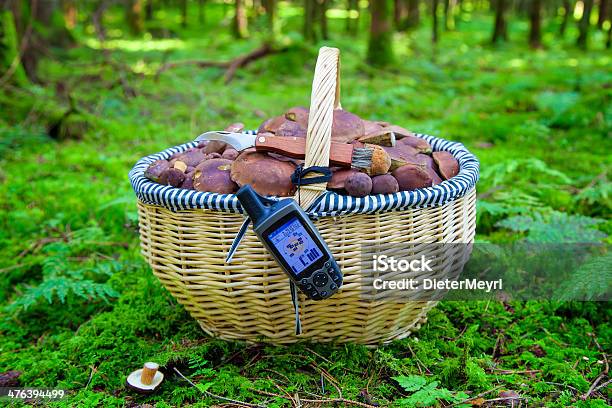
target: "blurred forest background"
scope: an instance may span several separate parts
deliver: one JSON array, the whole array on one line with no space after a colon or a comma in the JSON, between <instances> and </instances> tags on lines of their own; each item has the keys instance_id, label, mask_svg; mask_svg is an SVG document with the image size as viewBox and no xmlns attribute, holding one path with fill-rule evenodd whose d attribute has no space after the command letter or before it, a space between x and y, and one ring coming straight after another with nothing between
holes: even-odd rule
<instances>
[{"instance_id":1,"label":"blurred forest background","mask_svg":"<svg viewBox=\"0 0 612 408\"><path fill-rule=\"evenodd\" d=\"M207 338L179 304L163 289L139 254L135 200L126 172L141 157L193 139L196 135L240 121L253 130L264 120L296 105L307 106L318 47L328 44L342 49L342 106L366 119L389 121L415 131L462 142L480 158L482 171L478 189L477 241L498 244L515 241L561 243L611 241L612 87L612 0L311 0L289 1L267 0L2 0L0 12L0 386L58 387L70 393L58 406L249 406L459 406L498 406L607 407L610 402L609 356L612 332L608 302L514 302L510 301L442 302L429 316L429 321L415 336L377 348L312 344L278 347L233 343ZM609 293L612 276L610 252L583 266L578 281L567 282L566 293L589 299ZM158 361L168 377L157 395L141 396L125 389L125 376L148 360ZM190 379L194 386L175 374L174 368Z\"/></svg>"}]
</instances>

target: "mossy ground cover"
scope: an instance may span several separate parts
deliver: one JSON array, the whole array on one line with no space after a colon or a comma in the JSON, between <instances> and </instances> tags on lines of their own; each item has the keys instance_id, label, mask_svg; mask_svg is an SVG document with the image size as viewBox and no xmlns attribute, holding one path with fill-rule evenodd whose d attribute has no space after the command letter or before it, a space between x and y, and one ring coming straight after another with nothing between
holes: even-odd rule
<instances>
[{"instance_id":1,"label":"mossy ground cover","mask_svg":"<svg viewBox=\"0 0 612 408\"><path fill-rule=\"evenodd\" d=\"M263 119L293 105L307 105L317 48L301 43L298 34L285 37L294 44L289 51L260 60L240 72L229 85L223 85L223 70L182 66L154 75L163 60L232 58L259 45L260 37L237 43L229 37L227 10L215 3L206 9L211 24L180 29L178 15L156 15L168 29L168 38L126 37L118 12L107 14L109 47L117 66L106 64L91 28L77 34L82 46L52 53L40 69L46 85L22 89L6 87L0 95L0 304L0 372L19 370L22 386L66 388L70 395L57 406L129 406L146 403L160 406L207 406L227 403L205 393L271 406L291 406L295 399L344 399L383 406L467 406L460 401L482 394L483 400L498 399L502 390L516 391L524 406L605 407L610 399L610 387L600 388L583 401L592 384L606 369L612 335L608 303L502 302L443 302L430 313L428 323L411 338L373 349L352 345L301 344L287 347L226 342L206 337L184 309L165 291L139 255L135 199L126 175L137 158L189 140L204 130L221 128L237 120L255 129ZM604 234L612 233L609 171L612 160L612 75L610 54L596 45L603 43L600 32L594 35L592 51L574 50L571 39L553 38L557 23L549 22L543 51L525 48L526 22L512 22L510 43L492 49L487 43L492 16L465 15L457 31L445 33L435 50L429 44L429 27L395 37L396 65L382 71L364 65L365 33L356 40L342 33L344 21L332 19L332 44L342 49L342 103L345 108L372 119L384 119L417 131L461 141L479 156L482 167L477 240L495 242L522 239L527 233L503 228L498 221L519 215L548 217L560 213L605 219L595 226ZM80 140L55 141L45 134L45 113L50 109L67 110L69 93L87 124ZM125 375L148 360L160 361L168 377L158 394L143 397L125 389ZM280 7L286 34L299 25L299 17L291 7ZM120 65L134 94L128 97L117 78ZM173 373L174 367L199 386L195 388Z\"/></svg>"}]
</instances>

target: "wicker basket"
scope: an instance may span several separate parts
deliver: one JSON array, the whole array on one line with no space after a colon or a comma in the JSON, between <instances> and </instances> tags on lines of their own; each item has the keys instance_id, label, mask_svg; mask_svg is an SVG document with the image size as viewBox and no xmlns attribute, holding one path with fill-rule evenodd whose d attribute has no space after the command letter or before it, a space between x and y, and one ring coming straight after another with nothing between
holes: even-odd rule
<instances>
[{"instance_id":1,"label":"wicker basket","mask_svg":"<svg viewBox=\"0 0 612 408\"><path fill-rule=\"evenodd\" d=\"M192 191L157 185L145 179L142 174L150 162L196 145L188 143L142 159L131 171L130 178L139 199L138 205L142 253L161 282L198 322L206 333L223 339L291 343L301 339L376 344L408 336L425 322L427 312L435 305L436 301L387 301L364 298L360 281L362 243L366 241L390 243L472 243L475 230L475 186L478 176L478 161L462 145L420 134L430 142L435 150L447 150L454 154L460 164L460 175L436 186L415 191L361 198L344 197L325 190L325 184L305 185L301 190L301 204L316 219L315 223L331 249L344 275L344 284L340 292L325 301L312 301L300 296L302 335L295 335L294 311L287 278L249 228L229 265L224 260L244 220L236 196ZM338 67L339 52L332 48L322 48L316 65L307 137L306 166L328 166L333 109L339 107ZM448 270L439 267L430 277L448 276ZM461 268L463 263L450 261L445 268Z\"/></svg>"}]
</instances>

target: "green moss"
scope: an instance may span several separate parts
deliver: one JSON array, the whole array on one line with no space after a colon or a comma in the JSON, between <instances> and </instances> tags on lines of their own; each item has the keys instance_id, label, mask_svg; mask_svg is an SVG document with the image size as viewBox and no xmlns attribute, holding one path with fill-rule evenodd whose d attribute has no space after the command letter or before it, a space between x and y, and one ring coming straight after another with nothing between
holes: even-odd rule
<instances>
[{"instance_id":1,"label":"green moss","mask_svg":"<svg viewBox=\"0 0 612 408\"><path fill-rule=\"evenodd\" d=\"M610 356L611 310L607 303L497 302L443 302L429 314L428 323L412 336L372 350L359 345L303 344L281 347L223 341L207 337L191 317L158 282L140 255L134 195L127 180L128 169L142 156L191 139L205 129L218 129L238 119L255 129L264 117L279 114L286 106L308 105L317 48L304 46L262 59L239 71L233 83L224 86L222 70L183 66L154 77L162 57L173 60L202 58L203 48L210 54L205 58L225 60L259 46L259 38L236 43L228 30L209 24L181 29L179 15L170 13L163 26L176 37L152 39L123 37L113 42L113 56L136 71L125 76L138 95L126 99L114 68L101 64L97 50L85 45L62 51L62 59L41 60L40 70L49 83L68 87L89 126L80 140L54 141L45 135L48 106L66 106L49 86L14 89L0 94L0 371L20 370L22 385L67 388L69 396L54 406L122 406L147 403L159 406L207 406L223 403L205 395L174 374L174 368L212 393L249 402L266 403L271 407L290 407L290 400L261 392L310 396L339 397L334 382L346 398L388 406L413 404L406 401L421 391L438 404L497 388L517 391L532 406L602 407L611 396L605 388L585 402L580 397L603 371L602 352ZM498 221L519 215L563 213L562 220L576 220L579 215L606 219L609 212L609 180L600 175L611 166L610 59L599 50L583 53L556 41L543 51L529 52L517 41L494 50L481 45L489 38L491 17L474 14L454 32L442 34L435 56L429 46L430 29L426 26L394 39L397 62L384 71L365 66L367 31L355 37L341 35L344 22L329 18L333 44L342 49L342 105L364 117L387 120L421 132L428 132L463 142L478 155L484 172L479 187L478 239L497 243L515 239L515 233L499 226ZM88 278L110 286L119 296L105 300L68 295L63 303L54 295L50 304L43 296L26 310L8 312L6 307L44 279L45 248L49 241L68 242L77 233L90 230L86 245L74 249L69 270L83 271L90 266L116 262L122 267ZM125 388L125 376L148 360L158 361L167 377L158 394L139 396ZM300 27L300 15L281 2L283 30ZM122 9L109 9L107 28L125 31ZM419 376L420 389L407 392L393 377ZM220 21L225 17L221 2L207 5L207 21ZM76 30L79 42L95 45L94 37ZM610 235L612 223L604 220L596 229ZM523 34L524 27L512 24L511 39ZM323 369L332 379L320 381ZM498 397L497 389L484 398Z\"/></svg>"}]
</instances>

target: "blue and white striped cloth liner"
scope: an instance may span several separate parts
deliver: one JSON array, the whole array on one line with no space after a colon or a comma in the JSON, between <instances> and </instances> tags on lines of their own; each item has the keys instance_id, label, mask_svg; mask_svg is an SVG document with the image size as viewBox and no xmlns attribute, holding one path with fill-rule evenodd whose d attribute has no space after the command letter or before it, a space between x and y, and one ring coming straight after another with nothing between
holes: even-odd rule
<instances>
[{"instance_id":1,"label":"blue and white striped cloth liner","mask_svg":"<svg viewBox=\"0 0 612 408\"><path fill-rule=\"evenodd\" d=\"M474 187L479 178L479 163L476 157L460 143L449 141L429 135L416 134L428 141L432 146L434 151L449 151L458 161L461 168L458 175L435 186L409 191L402 191L397 193L372 195L361 198L340 195L334 192L327 191L308 208L309 215L314 218L329 216L370 213L438 206L449 202L464 195ZM192 142L169 148L159 153L147 156L139 160L129 173L129 178L136 195L143 203L162 206L174 211L193 209L208 209L236 213L242 213L241 207L234 194L222 194L189 190L161 185L145 178L144 173L150 163L162 159L167 159L174 154L196 146L198 142ZM256 131L247 131L255 135Z\"/></svg>"}]
</instances>

